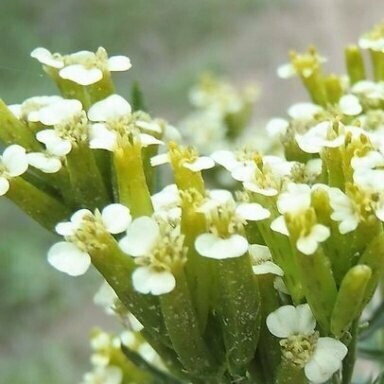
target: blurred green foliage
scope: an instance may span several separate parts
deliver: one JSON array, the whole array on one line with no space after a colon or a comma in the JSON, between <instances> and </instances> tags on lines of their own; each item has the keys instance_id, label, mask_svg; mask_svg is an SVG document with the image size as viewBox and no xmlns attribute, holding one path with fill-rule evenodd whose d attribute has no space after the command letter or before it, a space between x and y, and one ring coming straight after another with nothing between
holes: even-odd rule
<instances>
[{"instance_id":1,"label":"blurred green foliage","mask_svg":"<svg viewBox=\"0 0 384 384\"><path fill-rule=\"evenodd\" d=\"M218 52L226 43L227 38L234 34L243 17L259 11L260 6L265 0L88 0L53 1L49 0L3 0L0 5L0 95L8 104L20 102L30 96L56 93L55 89L35 60L29 58L29 54L34 47L43 46L54 52L69 53L84 49L93 50L102 45L112 54L127 54L133 60L133 68L126 74L116 75L119 93L128 97L134 80L139 82L151 112L158 114L166 112L168 116L182 116L187 108L186 93L200 71L208 69L217 71L221 69ZM92 273L81 279L71 279L51 269L46 261L46 252L54 237L20 214L20 212L2 199L0 203L0 222L1 230L0 255L0 298L2 306L0 313L0 363L1 381L14 384L72 384L80 380L80 372L86 370L88 357L84 353L88 346L83 344L88 335L81 335L76 346L59 338L63 323L69 327L76 328L76 319L71 323L73 314L77 312L79 317L88 315L82 307L84 302L89 302L99 280Z\"/></svg>"}]
</instances>

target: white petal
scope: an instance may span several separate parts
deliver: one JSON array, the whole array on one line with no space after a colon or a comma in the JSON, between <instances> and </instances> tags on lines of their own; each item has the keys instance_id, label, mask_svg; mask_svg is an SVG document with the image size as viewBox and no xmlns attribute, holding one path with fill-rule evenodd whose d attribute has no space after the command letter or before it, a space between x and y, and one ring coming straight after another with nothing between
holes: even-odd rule
<instances>
[{"instance_id":1,"label":"white petal","mask_svg":"<svg viewBox=\"0 0 384 384\"><path fill-rule=\"evenodd\" d=\"M103 75L102 71L99 69L94 67L92 68L87 68L80 64L73 64L62 68L59 72L59 76L64 79L70 80L80 85L87 86L96 83L102 79Z\"/></svg>"},{"instance_id":2,"label":"white petal","mask_svg":"<svg viewBox=\"0 0 384 384\"><path fill-rule=\"evenodd\" d=\"M148 267L139 267L133 272L132 277L133 286L135 290L141 293L146 294L150 293L154 295L159 295L171 292L175 288L176 284L175 278L170 271L156 271L155 269Z\"/></svg>"},{"instance_id":3,"label":"white petal","mask_svg":"<svg viewBox=\"0 0 384 384\"><path fill-rule=\"evenodd\" d=\"M36 134L36 139L41 142L46 146L48 152L59 157L64 156L70 152L72 148L72 144L69 140L63 139L52 129L49 129L40 131Z\"/></svg>"},{"instance_id":4,"label":"white petal","mask_svg":"<svg viewBox=\"0 0 384 384\"><path fill-rule=\"evenodd\" d=\"M308 120L313 118L315 114L316 114L322 111L321 107L315 104L306 102L302 102L304 103L298 103L291 106L288 110L288 114L291 118L296 119L303 119Z\"/></svg>"},{"instance_id":5,"label":"white petal","mask_svg":"<svg viewBox=\"0 0 384 384\"><path fill-rule=\"evenodd\" d=\"M249 253L253 260L257 261L260 260L272 260L272 256L270 251L268 247L264 245L256 244L250 244L249 247Z\"/></svg>"},{"instance_id":6,"label":"white petal","mask_svg":"<svg viewBox=\"0 0 384 384\"><path fill-rule=\"evenodd\" d=\"M268 133L271 137L276 137L276 136L285 134L286 131L289 126L289 122L287 120L280 118L273 118L267 123L266 128L266 129Z\"/></svg>"},{"instance_id":7,"label":"white petal","mask_svg":"<svg viewBox=\"0 0 384 384\"><path fill-rule=\"evenodd\" d=\"M362 111L362 107L360 103L358 98L355 96L350 94L348 95L343 95L339 101L339 105L342 112L346 115L350 116L354 116L360 114Z\"/></svg>"},{"instance_id":8,"label":"white petal","mask_svg":"<svg viewBox=\"0 0 384 384\"><path fill-rule=\"evenodd\" d=\"M186 162L183 163L183 167L187 168L193 172L198 172L205 169L209 169L214 167L215 163L213 159L209 157L205 156L200 156L202 157L199 157L194 161L190 163Z\"/></svg>"},{"instance_id":9,"label":"white petal","mask_svg":"<svg viewBox=\"0 0 384 384\"><path fill-rule=\"evenodd\" d=\"M104 281L96 293L93 298L93 301L95 304L104 308L107 314L112 314L114 313L113 309L117 296L115 292L109 284L105 281Z\"/></svg>"},{"instance_id":10,"label":"white petal","mask_svg":"<svg viewBox=\"0 0 384 384\"><path fill-rule=\"evenodd\" d=\"M116 204L111 204L105 207L102 212L102 219L105 226L108 232L112 234L116 234L124 232L128 227L131 222L132 218L131 217L129 208L121 204L115 203Z\"/></svg>"},{"instance_id":11,"label":"white petal","mask_svg":"<svg viewBox=\"0 0 384 384\"><path fill-rule=\"evenodd\" d=\"M102 123L96 123L92 124L89 130L89 144L90 148L97 149L104 149L113 152L116 147L117 138L117 134L113 131L107 128L106 124Z\"/></svg>"},{"instance_id":12,"label":"white petal","mask_svg":"<svg viewBox=\"0 0 384 384\"><path fill-rule=\"evenodd\" d=\"M162 133L162 130L159 124L154 121L147 121L139 120L137 121L136 122L136 126L142 129L153 132L158 133Z\"/></svg>"},{"instance_id":13,"label":"white petal","mask_svg":"<svg viewBox=\"0 0 384 384\"><path fill-rule=\"evenodd\" d=\"M9 182L6 178L2 177L0 177L0 196L2 196L6 194L8 192L9 188Z\"/></svg>"},{"instance_id":14,"label":"white petal","mask_svg":"<svg viewBox=\"0 0 384 384\"><path fill-rule=\"evenodd\" d=\"M221 165L225 168L230 171L236 166L239 164L234 153L228 150L220 150L213 153L212 153L210 157L217 163Z\"/></svg>"},{"instance_id":15,"label":"white petal","mask_svg":"<svg viewBox=\"0 0 384 384\"><path fill-rule=\"evenodd\" d=\"M151 135L144 133L139 133L140 141L143 147L146 147L150 145L155 145L164 144L163 141L160 140Z\"/></svg>"},{"instance_id":16,"label":"white petal","mask_svg":"<svg viewBox=\"0 0 384 384\"><path fill-rule=\"evenodd\" d=\"M108 59L108 67L109 71L124 71L129 70L132 66L130 59L128 57L121 55L115 55L117 56L113 56Z\"/></svg>"},{"instance_id":17,"label":"white petal","mask_svg":"<svg viewBox=\"0 0 384 384\"><path fill-rule=\"evenodd\" d=\"M292 213L294 214L305 210L310 207L311 203L311 188L306 184L296 184L292 183L287 186L287 191L280 194L278 198L277 205L278 209L281 214L288 213Z\"/></svg>"},{"instance_id":18,"label":"white petal","mask_svg":"<svg viewBox=\"0 0 384 384\"><path fill-rule=\"evenodd\" d=\"M28 166L28 162L25 149L17 144L15 144L6 148L3 153L2 158L2 162L6 168L7 172L10 176L14 177L18 176L22 174L27 170Z\"/></svg>"},{"instance_id":19,"label":"white petal","mask_svg":"<svg viewBox=\"0 0 384 384\"><path fill-rule=\"evenodd\" d=\"M318 339L316 349L310 361L304 367L306 377L314 383L318 384L323 383L329 380L335 372L341 368L341 363L348 351L346 346L339 341L328 337L323 337Z\"/></svg>"},{"instance_id":20,"label":"white petal","mask_svg":"<svg viewBox=\"0 0 384 384\"><path fill-rule=\"evenodd\" d=\"M53 55L52 55L50 51L42 47L37 47L39 48L35 48L31 53L30 56L36 59L41 63L51 67L58 68L58 69L63 67L64 63L62 59L61 58L57 58Z\"/></svg>"},{"instance_id":21,"label":"white petal","mask_svg":"<svg viewBox=\"0 0 384 384\"><path fill-rule=\"evenodd\" d=\"M266 219L270 217L270 212L259 204L255 203L242 203L237 206L236 211L236 212L242 219L250 221L257 221Z\"/></svg>"},{"instance_id":22,"label":"white petal","mask_svg":"<svg viewBox=\"0 0 384 384\"><path fill-rule=\"evenodd\" d=\"M222 259L239 257L243 255L247 252L248 248L248 242L243 236L236 234L232 235L228 238L223 239L213 234L209 233L205 233L200 235L196 238L195 245L197 252L203 256L215 259Z\"/></svg>"},{"instance_id":23,"label":"white petal","mask_svg":"<svg viewBox=\"0 0 384 384\"><path fill-rule=\"evenodd\" d=\"M84 274L88 269L91 263L90 257L87 253L83 252L77 248L74 244L67 242L58 242L51 247L48 252L48 261L52 266L60 271L68 274L72 276L78 276Z\"/></svg>"},{"instance_id":24,"label":"white petal","mask_svg":"<svg viewBox=\"0 0 384 384\"><path fill-rule=\"evenodd\" d=\"M99 122L103 122L119 118L119 117L129 115L131 112L131 107L129 103L122 97L116 94L113 94L102 100L95 103L91 107L88 112L88 118L92 121Z\"/></svg>"},{"instance_id":25,"label":"white petal","mask_svg":"<svg viewBox=\"0 0 384 384\"><path fill-rule=\"evenodd\" d=\"M280 233L286 236L289 236L289 232L285 222L284 216L280 215L282 216L279 216L271 222L270 227L273 231Z\"/></svg>"},{"instance_id":26,"label":"white petal","mask_svg":"<svg viewBox=\"0 0 384 384\"><path fill-rule=\"evenodd\" d=\"M72 222L60 222L62 223L58 223L55 227L55 231L60 235L65 236L71 236L75 233L77 228L74 226Z\"/></svg>"},{"instance_id":27,"label":"white petal","mask_svg":"<svg viewBox=\"0 0 384 384\"><path fill-rule=\"evenodd\" d=\"M277 72L278 77L285 79L291 78L292 77L296 75L296 71L293 65L289 63L288 63L278 67Z\"/></svg>"},{"instance_id":28,"label":"white petal","mask_svg":"<svg viewBox=\"0 0 384 384\"><path fill-rule=\"evenodd\" d=\"M131 223L127 230L126 236L120 240L119 245L122 250L126 253L134 257L143 256L149 253L155 244L160 234L159 227L155 220L147 216L143 216L136 219Z\"/></svg>"},{"instance_id":29,"label":"white petal","mask_svg":"<svg viewBox=\"0 0 384 384\"><path fill-rule=\"evenodd\" d=\"M75 99L60 99L57 101L49 104L41 108L38 112L38 117L40 122L45 125L50 126L56 125L71 119L74 115L79 114L82 110L82 105L80 101Z\"/></svg>"},{"instance_id":30,"label":"white petal","mask_svg":"<svg viewBox=\"0 0 384 384\"><path fill-rule=\"evenodd\" d=\"M33 153L28 153L27 155L28 163L32 166L40 170L45 173L53 173L58 172L61 168L62 164L60 160L58 158L45 155L44 153L35 152Z\"/></svg>"},{"instance_id":31,"label":"white petal","mask_svg":"<svg viewBox=\"0 0 384 384\"><path fill-rule=\"evenodd\" d=\"M283 276L284 274L283 270L277 265L271 261L266 261L262 263L255 265L252 266L253 273L256 275L269 274L273 274L279 276Z\"/></svg>"},{"instance_id":32,"label":"white petal","mask_svg":"<svg viewBox=\"0 0 384 384\"><path fill-rule=\"evenodd\" d=\"M152 157L150 160L151 166L156 166L165 164L170 162L170 158L168 153L163 153Z\"/></svg>"},{"instance_id":33,"label":"white petal","mask_svg":"<svg viewBox=\"0 0 384 384\"><path fill-rule=\"evenodd\" d=\"M270 332L275 336L281 338L286 338L296 333L301 333L308 335L314 332L316 323L307 303L296 307L290 305L282 306L270 314L268 316L266 320L267 326Z\"/></svg>"},{"instance_id":34,"label":"white petal","mask_svg":"<svg viewBox=\"0 0 384 384\"><path fill-rule=\"evenodd\" d=\"M224 205L230 202L234 201L233 196L231 192L223 189L214 189L207 191L208 197L219 205Z\"/></svg>"}]
</instances>

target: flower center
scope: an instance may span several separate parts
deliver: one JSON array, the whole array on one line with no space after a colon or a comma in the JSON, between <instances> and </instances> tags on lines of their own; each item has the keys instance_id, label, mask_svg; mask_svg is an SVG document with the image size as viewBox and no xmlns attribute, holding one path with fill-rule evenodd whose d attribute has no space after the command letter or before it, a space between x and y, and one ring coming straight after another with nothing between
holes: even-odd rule
<instances>
[{"instance_id":1,"label":"flower center","mask_svg":"<svg viewBox=\"0 0 384 384\"><path fill-rule=\"evenodd\" d=\"M318 331L308 335L297 334L289 336L287 339L283 339L279 342L282 349L282 354L285 359L289 361L293 364L298 367L303 368L306 364L311 358L315 350L317 342L319 336Z\"/></svg>"}]
</instances>

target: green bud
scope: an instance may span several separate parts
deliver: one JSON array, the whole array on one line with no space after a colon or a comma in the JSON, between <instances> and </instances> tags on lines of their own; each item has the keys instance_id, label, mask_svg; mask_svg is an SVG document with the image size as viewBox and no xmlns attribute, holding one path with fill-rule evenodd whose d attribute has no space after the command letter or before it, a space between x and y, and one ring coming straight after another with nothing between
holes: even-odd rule
<instances>
[{"instance_id":1,"label":"green bud","mask_svg":"<svg viewBox=\"0 0 384 384\"><path fill-rule=\"evenodd\" d=\"M345 58L347 70L350 81L352 85L359 81L366 79L365 69L363 57L361 52L356 45L348 45L345 50Z\"/></svg>"},{"instance_id":2,"label":"green bud","mask_svg":"<svg viewBox=\"0 0 384 384\"><path fill-rule=\"evenodd\" d=\"M350 269L343 279L337 295L336 302L332 313L331 322L331 332L338 338L342 336L350 327L354 319L361 315L364 305L364 301L367 285L372 273L371 269L365 265L356 265Z\"/></svg>"}]
</instances>

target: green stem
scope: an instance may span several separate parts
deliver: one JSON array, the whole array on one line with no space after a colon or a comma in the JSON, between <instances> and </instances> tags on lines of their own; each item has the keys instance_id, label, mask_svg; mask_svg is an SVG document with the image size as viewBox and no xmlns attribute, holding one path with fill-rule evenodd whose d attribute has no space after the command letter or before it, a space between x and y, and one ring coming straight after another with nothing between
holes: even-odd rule
<instances>
[{"instance_id":1,"label":"green stem","mask_svg":"<svg viewBox=\"0 0 384 384\"><path fill-rule=\"evenodd\" d=\"M291 364L287 361L283 360L279 368L278 369L275 384L308 384L308 381L304 374L304 370L295 366Z\"/></svg>"},{"instance_id":2,"label":"green stem","mask_svg":"<svg viewBox=\"0 0 384 384\"><path fill-rule=\"evenodd\" d=\"M342 384L350 384L352 381L352 377L355 364L357 355L356 350L357 350L358 328L358 324L359 322L358 319L353 322L350 333L352 338L348 346L348 353L343 361L342 374Z\"/></svg>"}]
</instances>

